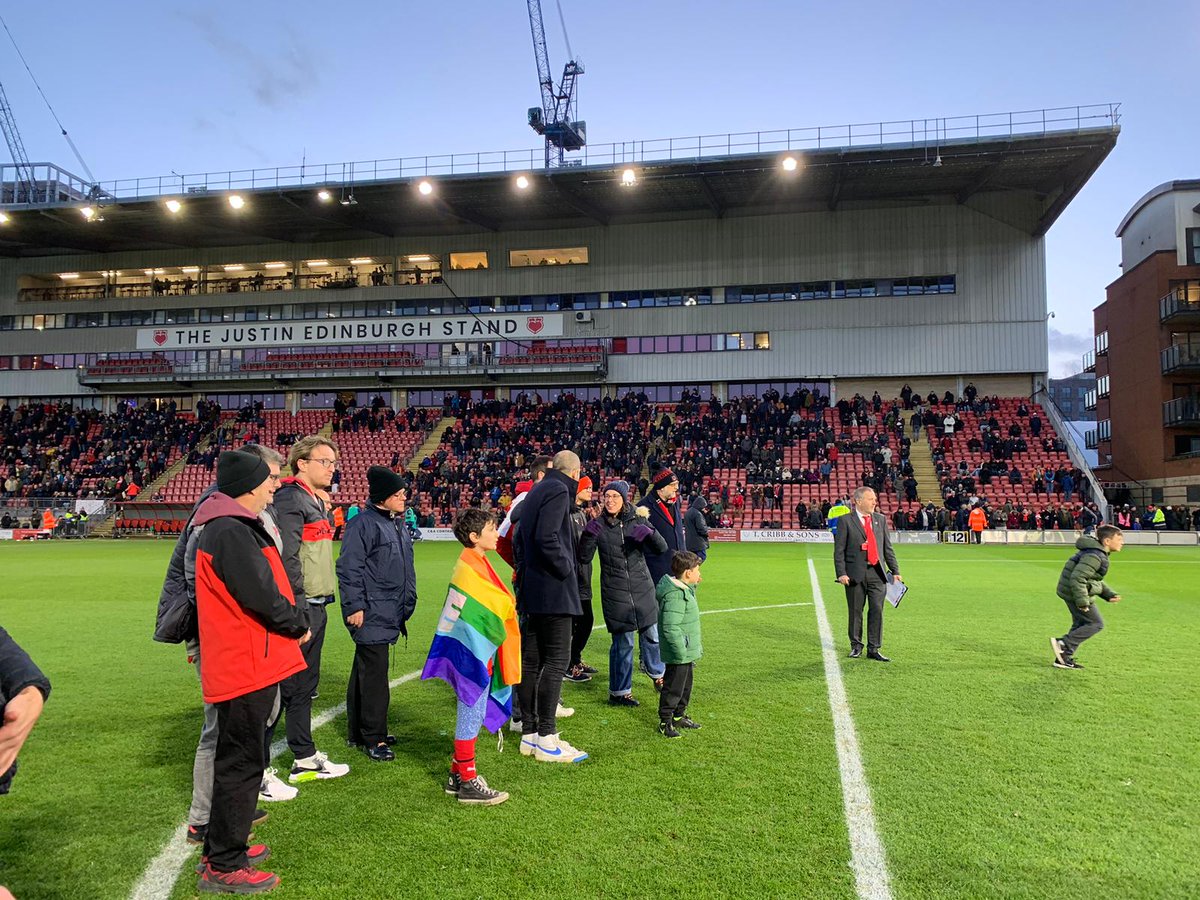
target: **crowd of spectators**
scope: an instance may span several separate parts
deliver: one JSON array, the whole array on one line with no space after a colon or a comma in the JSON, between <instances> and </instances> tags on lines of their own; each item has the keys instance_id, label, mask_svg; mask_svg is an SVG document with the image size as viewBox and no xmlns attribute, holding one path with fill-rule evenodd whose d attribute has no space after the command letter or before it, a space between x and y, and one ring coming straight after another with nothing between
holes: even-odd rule
<instances>
[{"instance_id":1,"label":"crowd of spectators","mask_svg":"<svg viewBox=\"0 0 1200 900\"><path fill-rule=\"evenodd\" d=\"M0 497L55 499L83 497L132 499L145 485L161 474L175 457L188 451L205 431L212 427L220 408L214 404L199 403L196 416L179 414L173 401L162 405L151 403L138 407L122 401L111 415L63 404L32 404L15 407L0 405L0 439L2 445Z\"/></svg>"}]
</instances>

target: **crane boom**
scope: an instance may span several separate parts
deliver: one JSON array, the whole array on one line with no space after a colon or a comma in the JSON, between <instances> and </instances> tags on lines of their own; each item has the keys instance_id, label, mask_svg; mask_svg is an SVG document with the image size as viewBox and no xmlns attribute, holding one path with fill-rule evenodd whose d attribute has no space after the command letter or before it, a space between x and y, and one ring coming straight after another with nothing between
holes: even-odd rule
<instances>
[{"instance_id":1,"label":"crane boom","mask_svg":"<svg viewBox=\"0 0 1200 900\"><path fill-rule=\"evenodd\" d=\"M527 0L527 4L542 99L543 122L548 122L553 120L556 103L555 91L551 73L542 15L540 0Z\"/></svg>"},{"instance_id":2,"label":"crane boom","mask_svg":"<svg viewBox=\"0 0 1200 900\"><path fill-rule=\"evenodd\" d=\"M29 203L35 201L36 185L33 170L27 155L9 103L2 84L0 84L0 128L3 132L12 157L16 172L16 178L13 190L12 202L24 202Z\"/></svg>"},{"instance_id":3,"label":"crane boom","mask_svg":"<svg viewBox=\"0 0 1200 900\"><path fill-rule=\"evenodd\" d=\"M537 133L544 136L546 144L545 166L563 165L563 152L582 149L586 142L586 123L575 120L576 80L585 71L582 62L573 58L566 63L559 86L555 86L551 73L540 0L526 0L538 74L542 105L528 109L528 122ZM565 40L567 39L564 20L563 27Z\"/></svg>"}]
</instances>

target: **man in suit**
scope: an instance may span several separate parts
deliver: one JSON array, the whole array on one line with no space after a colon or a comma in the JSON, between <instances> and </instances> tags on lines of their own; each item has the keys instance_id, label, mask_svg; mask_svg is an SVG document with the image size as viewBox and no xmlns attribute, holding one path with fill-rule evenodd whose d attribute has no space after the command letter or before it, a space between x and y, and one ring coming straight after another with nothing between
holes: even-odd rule
<instances>
[{"instance_id":1,"label":"man in suit","mask_svg":"<svg viewBox=\"0 0 1200 900\"><path fill-rule=\"evenodd\" d=\"M868 605L868 632L867 655L869 659L887 663L891 660L881 654L883 608L886 594L886 577L884 565L896 580L902 581L884 517L876 512L877 495L870 487L859 487L853 494L854 509L840 518L835 534L834 561L837 581L845 587L849 612L850 657L857 658L862 655L862 621L864 604Z\"/></svg>"}]
</instances>

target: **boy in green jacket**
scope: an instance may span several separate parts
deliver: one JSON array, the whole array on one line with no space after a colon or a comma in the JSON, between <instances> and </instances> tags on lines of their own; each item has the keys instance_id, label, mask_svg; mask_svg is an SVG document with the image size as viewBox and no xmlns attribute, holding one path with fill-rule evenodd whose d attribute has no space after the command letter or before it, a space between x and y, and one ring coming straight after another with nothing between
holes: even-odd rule
<instances>
[{"instance_id":1,"label":"boy in green jacket","mask_svg":"<svg viewBox=\"0 0 1200 900\"><path fill-rule=\"evenodd\" d=\"M1072 614L1072 628L1063 638L1050 638L1054 657L1053 666L1065 669L1083 669L1081 665L1073 659L1080 644L1101 630L1104 624L1096 606L1096 597L1116 603L1122 598L1103 582L1108 570L1110 554L1121 551L1125 537L1119 527L1111 525L1101 525L1096 530L1094 537L1084 535L1075 542L1077 551L1065 564L1057 586L1057 593L1066 603Z\"/></svg>"},{"instance_id":2,"label":"boy in green jacket","mask_svg":"<svg viewBox=\"0 0 1200 900\"><path fill-rule=\"evenodd\" d=\"M661 654L665 667L659 705L659 732L668 738L681 737L680 728L697 729L702 727L686 715L693 682L693 663L702 656L699 610L696 600L696 586L701 581L699 556L689 551L677 551L672 555L670 573L663 576L656 587L656 594L659 605L659 634Z\"/></svg>"}]
</instances>

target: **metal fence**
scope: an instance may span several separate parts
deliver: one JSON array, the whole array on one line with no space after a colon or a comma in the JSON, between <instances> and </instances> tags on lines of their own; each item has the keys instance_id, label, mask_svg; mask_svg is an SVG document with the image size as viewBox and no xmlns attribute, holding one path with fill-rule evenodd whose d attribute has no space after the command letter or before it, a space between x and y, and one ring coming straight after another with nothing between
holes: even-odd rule
<instances>
[{"instance_id":1,"label":"metal fence","mask_svg":"<svg viewBox=\"0 0 1200 900\"><path fill-rule=\"evenodd\" d=\"M1069 107L724 134L700 135L589 145L570 157L566 165L599 168L653 162L685 162L756 153L919 146L938 148L945 145L1009 139L1015 137L1118 129L1120 117L1119 102ZM133 200L237 190L247 191L326 186L337 187L409 178L528 171L544 167L545 148L435 155L157 176L90 183L50 163L34 164L38 184L48 186L28 197L10 187L19 181L14 165L0 165L0 186L11 186L0 192L0 205L17 208L60 205L87 200Z\"/></svg>"}]
</instances>

